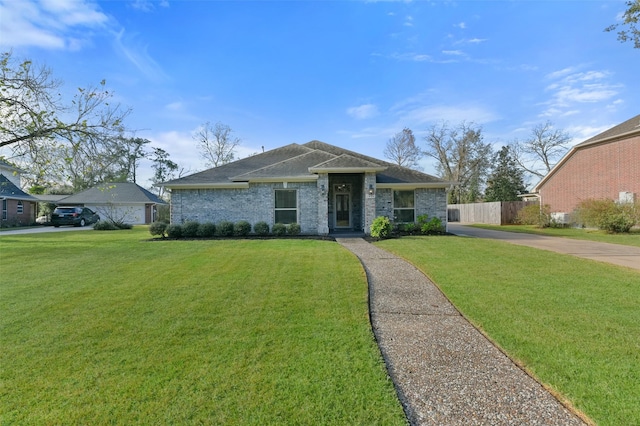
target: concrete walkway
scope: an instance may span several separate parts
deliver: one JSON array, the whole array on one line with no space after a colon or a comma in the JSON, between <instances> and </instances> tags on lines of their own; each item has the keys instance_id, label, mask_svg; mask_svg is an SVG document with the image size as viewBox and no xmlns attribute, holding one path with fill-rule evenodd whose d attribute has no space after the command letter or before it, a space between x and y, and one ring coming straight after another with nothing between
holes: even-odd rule
<instances>
[{"instance_id":1,"label":"concrete walkway","mask_svg":"<svg viewBox=\"0 0 640 426\"><path fill-rule=\"evenodd\" d=\"M354 253L364 265L369 283L371 319L374 333L408 419L411 425L580 425L585 424L533 379L517 366L467 321L460 314L429 279L409 263L359 238L337 238L336 241Z\"/></svg>"},{"instance_id":2,"label":"concrete walkway","mask_svg":"<svg viewBox=\"0 0 640 426\"><path fill-rule=\"evenodd\" d=\"M556 237L512 232L489 230L458 224L448 223L448 232L458 235L494 239L516 244L562 253L584 258L605 262L640 270L640 247L629 246Z\"/></svg>"}]
</instances>

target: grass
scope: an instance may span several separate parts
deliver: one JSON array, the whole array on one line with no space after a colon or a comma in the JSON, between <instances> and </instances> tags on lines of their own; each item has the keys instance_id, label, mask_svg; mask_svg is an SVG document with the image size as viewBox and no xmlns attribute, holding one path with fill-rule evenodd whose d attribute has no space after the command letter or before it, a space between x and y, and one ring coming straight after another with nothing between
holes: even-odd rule
<instances>
[{"instance_id":1,"label":"grass","mask_svg":"<svg viewBox=\"0 0 640 426\"><path fill-rule=\"evenodd\" d=\"M507 225L503 226L479 224L470 225L480 228L502 231L562 237L584 240L625 245L640 247L640 230L631 230L634 232L617 234L609 234L604 231L592 229L570 228L539 228L532 225Z\"/></svg>"},{"instance_id":2,"label":"grass","mask_svg":"<svg viewBox=\"0 0 640 426\"><path fill-rule=\"evenodd\" d=\"M545 384L561 394L600 425L623 425L640 424L640 310L640 274L632 270L573 257L492 240L457 237L408 237L400 239L381 241L378 245L407 259L427 274L443 291L461 312Z\"/></svg>"},{"instance_id":3,"label":"grass","mask_svg":"<svg viewBox=\"0 0 640 426\"><path fill-rule=\"evenodd\" d=\"M368 324L366 278L356 258L333 242L308 240L168 241L148 242L149 234L144 226L131 231L54 233L0 237L1 284L0 302L0 424L363 424L404 424L405 418Z\"/></svg>"}]
</instances>

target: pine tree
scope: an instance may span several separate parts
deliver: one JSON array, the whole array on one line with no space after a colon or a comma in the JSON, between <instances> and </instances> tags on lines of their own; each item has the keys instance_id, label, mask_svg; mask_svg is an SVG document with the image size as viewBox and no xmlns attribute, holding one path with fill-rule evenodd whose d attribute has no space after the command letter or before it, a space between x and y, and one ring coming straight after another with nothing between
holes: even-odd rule
<instances>
[{"instance_id":1,"label":"pine tree","mask_svg":"<svg viewBox=\"0 0 640 426\"><path fill-rule=\"evenodd\" d=\"M494 169L487 181L487 187L485 193L485 201L489 202L496 201L515 201L519 200L518 195L527 192L523 180L523 172L518 166L511 152L510 147L504 145L494 158Z\"/></svg>"}]
</instances>

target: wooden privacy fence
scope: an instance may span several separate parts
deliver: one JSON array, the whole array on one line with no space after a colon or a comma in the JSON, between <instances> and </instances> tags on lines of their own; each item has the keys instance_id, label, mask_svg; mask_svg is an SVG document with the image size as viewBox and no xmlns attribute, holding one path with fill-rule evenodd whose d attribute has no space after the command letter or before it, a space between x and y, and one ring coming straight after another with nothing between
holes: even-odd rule
<instances>
[{"instance_id":1,"label":"wooden privacy fence","mask_svg":"<svg viewBox=\"0 0 640 426\"><path fill-rule=\"evenodd\" d=\"M538 204L538 201L513 201L509 202L495 202L464 204L448 204L448 222L474 223L500 225L513 224L516 220L518 212L524 207L531 204Z\"/></svg>"}]
</instances>

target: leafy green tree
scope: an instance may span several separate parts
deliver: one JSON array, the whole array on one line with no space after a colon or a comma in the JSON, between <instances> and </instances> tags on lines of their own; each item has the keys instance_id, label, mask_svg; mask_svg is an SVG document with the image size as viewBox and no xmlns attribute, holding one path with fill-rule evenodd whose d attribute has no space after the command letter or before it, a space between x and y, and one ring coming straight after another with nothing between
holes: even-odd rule
<instances>
[{"instance_id":1,"label":"leafy green tree","mask_svg":"<svg viewBox=\"0 0 640 426\"><path fill-rule=\"evenodd\" d=\"M511 149L507 146L503 146L499 152L494 155L494 168L487 181L487 187L485 191L485 201L489 202L496 201L519 201L518 195L525 193L526 190L523 179L523 172L511 154Z\"/></svg>"},{"instance_id":2,"label":"leafy green tree","mask_svg":"<svg viewBox=\"0 0 640 426\"><path fill-rule=\"evenodd\" d=\"M640 18L640 0L635 0L633 1L627 1L626 3L628 7L622 15L622 24L628 26L628 29L618 31L618 40L622 42L632 41L634 44L634 48L639 49L640 47L640 29L638 29L637 25ZM619 28L621 24L614 24L604 29L605 31L610 32L614 31Z\"/></svg>"},{"instance_id":3,"label":"leafy green tree","mask_svg":"<svg viewBox=\"0 0 640 426\"><path fill-rule=\"evenodd\" d=\"M459 203L474 202L481 198L482 191L485 181L490 169L492 152L491 144L484 143L481 128L472 123L461 122L457 127L449 127L445 122L431 127L425 139L427 145L424 153L438 161L436 165L439 177L449 181L457 182L457 184L449 194L449 203Z\"/></svg>"},{"instance_id":4,"label":"leafy green tree","mask_svg":"<svg viewBox=\"0 0 640 426\"><path fill-rule=\"evenodd\" d=\"M157 189L157 195L162 198L164 195L163 187L158 185L159 184L167 181L173 178L174 174L178 169L179 167L176 163L169 159L169 153L160 148L153 148L150 158L152 161L152 169L154 170L154 174L151 180L153 184Z\"/></svg>"}]
</instances>

